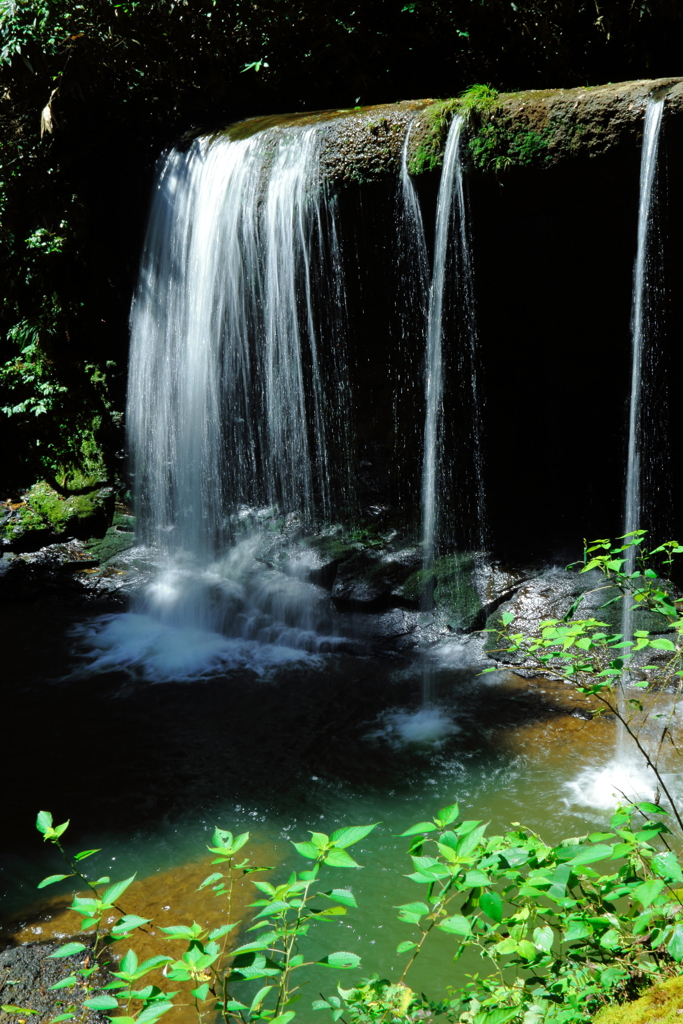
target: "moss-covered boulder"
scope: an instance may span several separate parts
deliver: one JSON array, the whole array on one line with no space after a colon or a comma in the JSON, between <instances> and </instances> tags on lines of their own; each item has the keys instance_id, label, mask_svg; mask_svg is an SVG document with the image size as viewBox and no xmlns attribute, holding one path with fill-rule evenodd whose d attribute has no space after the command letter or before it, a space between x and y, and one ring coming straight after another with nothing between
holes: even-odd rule
<instances>
[{"instance_id":1,"label":"moss-covered boulder","mask_svg":"<svg viewBox=\"0 0 683 1024\"><path fill-rule=\"evenodd\" d=\"M683 1014L683 977L675 977L653 986L638 999L622 1005L611 1005L600 1010L594 1019L595 1024L678 1024Z\"/></svg>"},{"instance_id":2,"label":"moss-covered boulder","mask_svg":"<svg viewBox=\"0 0 683 1024\"><path fill-rule=\"evenodd\" d=\"M110 525L114 507L114 495L111 487L101 487L86 493L61 494L45 482L38 482L16 502L5 502L0 513L0 543L5 550L16 551L33 551L47 544L74 538L79 539L104 535Z\"/></svg>"}]
</instances>

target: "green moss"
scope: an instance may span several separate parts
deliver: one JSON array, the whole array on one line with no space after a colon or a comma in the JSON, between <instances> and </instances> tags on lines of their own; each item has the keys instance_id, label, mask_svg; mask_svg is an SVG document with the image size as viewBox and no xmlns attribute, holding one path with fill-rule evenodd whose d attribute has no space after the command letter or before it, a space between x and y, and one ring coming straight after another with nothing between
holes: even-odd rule
<instances>
[{"instance_id":1,"label":"green moss","mask_svg":"<svg viewBox=\"0 0 683 1024\"><path fill-rule=\"evenodd\" d=\"M547 123L533 126L510 106L510 100L537 99L544 94L536 93L505 94L505 107L500 95L489 86L477 85L455 98L434 103L425 113L426 125L422 138L408 168L413 175L438 168L442 163L449 126L455 114L461 114L467 119L468 149L473 167L485 173L499 173L514 167L544 167L555 158L555 144L561 137L564 150L569 153L576 151L581 145L587 126L568 120L566 112L561 109L552 114Z\"/></svg>"},{"instance_id":2,"label":"green moss","mask_svg":"<svg viewBox=\"0 0 683 1024\"><path fill-rule=\"evenodd\" d=\"M67 536L82 537L104 533L109 525L113 503L113 495L110 489L104 488L84 494L61 495L46 482L39 482L32 487L21 502L12 508L2 527L2 533L7 540L14 543L29 535L45 534L44 543Z\"/></svg>"},{"instance_id":3,"label":"green moss","mask_svg":"<svg viewBox=\"0 0 683 1024\"><path fill-rule=\"evenodd\" d=\"M480 170L498 172L516 166L526 167L547 162L550 157L548 148L554 134L550 127L541 131L533 130L518 130L511 121L504 125L493 122L487 122L470 139L469 150L474 166Z\"/></svg>"},{"instance_id":4,"label":"green moss","mask_svg":"<svg viewBox=\"0 0 683 1024\"><path fill-rule=\"evenodd\" d=\"M324 535L309 539L307 542L311 548L318 551L321 557L327 562L340 561L349 558L356 552L357 548L353 546L346 537L339 535Z\"/></svg>"},{"instance_id":5,"label":"green moss","mask_svg":"<svg viewBox=\"0 0 683 1024\"><path fill-rule=\"evenodd\" d=\"M409 600L417 602L422 600L433 587L433 600L438 613L444 623L454 629L469 628L482 607L480 599L473 584L472 575L474 567L474 557L467 552L452 554L438 558L430 569L420 569L410 575L403 587L403 594Z\"/></svg>"},{"instance_id":6,"label":"green moss","mask_svg":"<svg viewBox=\"0 0 683 1024\"><path fill-rule=\"evenodd\" d=\"M594 1018L595 1024L679 1024L683 1010L683 977L675 977L653 986L640 997L632 1002L619 1005L611 1005L601 1009Z\"/></svg>"},{"instance_id":7,"label":"green moss","mask_svg":"<svg viewBox=\"0 0 683 1024\"><path fill-rule=\"evenodd\" d=\"M103 538L90 541L86 546L90 553L102 563L106 562L134 546L135 542L134 529L135 517L118 512L114 514L112 525L107 531Z\"/></svg>"},{"instance_id":8,"label":"green moss","mask_svg":"<svg viewBox=\"0 0 683 1024\"><path fill-rule=\"evenodd\" d=\"M409 168L410 173L415 175L438 168L442 164L446 138L453 116L457 113L463 113L470 122L475 117L482 117L495 107L498 99L498 92L487 85L474 85L459 96L438 102L429 107L425 114L427 126L424 136L410 161Z\"/></svg>"},{"instance_id":9,"label":"green moss","mask_svg":"<svg viewBox=\"0 0 683 1024\"><path fill-rule=\"evenodd\" d=\"M33 486L27 496L27 501L32 509L58 533L64 532L72 521L86 518L93 513L93 499L91 495L77 495L69 497L63 497L54 490L46 483L40 483Z\"/></svg>"}]
</instances>

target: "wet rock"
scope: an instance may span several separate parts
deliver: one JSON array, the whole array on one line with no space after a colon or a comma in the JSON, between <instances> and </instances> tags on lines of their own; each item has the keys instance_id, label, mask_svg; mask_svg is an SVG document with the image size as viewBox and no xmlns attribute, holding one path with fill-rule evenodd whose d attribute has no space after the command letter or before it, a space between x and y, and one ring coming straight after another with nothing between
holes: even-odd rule
<instances>
[{"instance_id":1,"label":"wet rock","mask_svg":"<svg viewBox=\"0 0 683 1024\"><path fill-rule=\"evenodd\" d=\"M111 487L102 487L84 494L60 494L46 482L38 482L16 502L5 502L0 523L0 543L4 550L19 552L32 552L56 542L104 535L110 523L114 507L114 495Z\"/></svg>"},{"instance_id":2,"label":"wet rock","mask_svg":"<svg viewBox=\"0 0 683 1024\"><path fill-rule=\"evenodd\" d=\"M487 619L486 629L496 629L502 627L502 617L505 612L514 616L512 627L516 633L535 634L541 621L552 618L561 619L571 611L572 606L581 607L580 618L588 618L615 595L612 588L607 592L601 588L605 581L604 576L597 570L584 574L580 574L565 570L555 569L522 584L509 599L501 604ZM510 660L506 655L498 660ZM594 596L597 592L600 596L597 601Z\"/></svg>"},{"instance_id":3,"label":"wet rock","mask_svg":"<svg viewBox=\"0 0 683 1024\"><path fill-rule=\"evenodd\" d=\"M82 1010L85 994L79 987L50 991L50 986L69 976L82 966L87 966L91 959L91 951L87 949L69 957L54 959L49 957L64 944L60 942L30 943L9 948L0 953L0 1002L3 1006L20 1008L32 1011L30 1018L28 1014L24 1017L14 1009L8 1012L0 1008L0 1024L16 1024L19 1019L32 1019L38 1024L73 1007L81 1009L84 1024L108 1024L104 1014L89 1009ZM115 979L104 970L100 970L93 978L100 987Z\"/></svg>"},{"instance_id":4,"label":"wet rock","mask_svg":"<svg viewBox=\"0 0 683 1024\"><path fill-rule=\"evenodd\" d=\"M414 600L406 595L405 585L420 565L421 557L417 549L410 549L403 552L378 554L365 550L356 553L338 566L335 580L332 589L332 596L335 601L374 609L381 605L388 607L395 604L414 606Z\"/></svg>"},{"instance_id":5,"label":"wet rock","mask_svg":"<svg viewBox=\"0 0 683 1024\"><path fill-rule=\"evenodd\" d=\"M584 573L555 569L522 583L507 601L502 602L486 621L486 629L498 629L502 627L502 615L506 612L515 616L510 626L514 632L529 635L538 633L540 623L547 619L562 619L577 620L593 618L605 623L613 632L619 632L622 624L623 605L622 592L597 569ZM658 633L668 632L671 627L665 616L638 607L634 612L633 628ZM509 664L519 662L521 658L496 650L495 659ZM489 650L498 644L492 639ZM648 657L651 661L653 656L649 651Z\"/></svg>"},{"instance_id":6,"label":"wet rock","mask_svg":"<svg viewBox=\"0 0 683 1024\"><path fill-rule=\"evenodd\" d=\"M111 525L107 530L103 537L90 539L86 546L91 553L93 557L104 563L130 549L135 545L134 529L135 525L135 518L126 511L121 511L117 509L114 513Z\"/></svg>"}]
</instances>

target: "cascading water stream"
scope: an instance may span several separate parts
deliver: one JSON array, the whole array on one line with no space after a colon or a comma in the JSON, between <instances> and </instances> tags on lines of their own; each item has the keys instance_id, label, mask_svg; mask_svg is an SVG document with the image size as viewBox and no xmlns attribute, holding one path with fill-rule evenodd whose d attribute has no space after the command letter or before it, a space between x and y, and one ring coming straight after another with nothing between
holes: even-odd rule
<instances>
[{"instance_id":1,"label":"cascading water stream","mask_svg":"<svg viewBox=\"0 0 683 1024\"><path fill-rule=\"evenodd\" d=\"M656 282L652 264L656 198L658 142L665 98L650 97L646 107L641 156L636 260L634 268L631 318L632 359L625 497L624 535L640 528L643 511L642 490L642 454L645 440L642 427L643 369L654 339L654 305L651 299ZM585 770L570 786L579 802L589 805L606 808L614 805L615 801L652 799L657 786L657 779L644 763L623 723L618 720L614 756L606 765ZM624 640L633 640L634 625L632 600L624 597L620 630ZM617 684L618 707L622 715L633 720L627 701L628 675L626 671ZM625 573L633 573L636 568L636 546L629 546L626 552ZM648 747L647 733L650 724L646 715L640 723L634 722L641 741Z\"/></svg>"},{"instance_id":2,"label":"cascading water stream","mask_svg":"<svg viewBox=\"0 0 683 1024\"><path fill-rule=\"evenodd\" d=\"M162 571L144 591L130 616L117 616L108 624L120 663L159 663L159 673L183 674L197 652L197 672L229 660L236 649L229 638L251 644L249 658L240 646L234 662L269 659L259 645L269 645L274 661L292 659L296 651L330 649L330 616L290 562L287 573L272 571L262 549L272 547L283 518L299 527L330 513L331 492L327 434L333 428L338 451L345 453L342 406L347 398L343 364L344 305L334 201L326 195L320 171L320 132L317 127L290 126L258 132L247 139L197 138L186 151L174 150L163 161L153 199L138 285L132 309L128 428L139 535L162 555ZM174 666L164 647L176 646L182 665ZM121 648L130 630L136 633L130 656Z\"/></svg>"},{"instance_id":3,"label":"cascading water stream","mask_svg":"<svg viewBox=\"0 0 683 1024\"><path fill-rule=\"evenodd\" d=\"M653 222L653 208L656 190L658 145L665 97L650 97L646 107L640 169L637 248L634 270L631 325L632 353L631 383L624 523L624 535L641 528L642 500L641 462L642 436L641 420L643 361L650 338L650 324L646 314L648 290L652 285L649 263ZM624 597L621 630L624 640L633 640L633 605L629 597ZM617 723L617 761L624 762L628 759L631 741L622 722ZM636 546L628 546L626 553L625 573L632 574L636 567ZM629 681L626 677L619 684L619 700L622 713L627 712L625 690Z\"/></svg>"},{"instance_id":4,"label":"cascading water stream","mask_svg":"<svg viewBox=\"0 0 683 1024\"><path fill-rule=\"evenodd\" d=\"M470 401L472 456L475 478L476 526L473 540L476 547L483 546L485 535L485 501L482 466L480 417L476 373L476 351L477 343L472 266L462 163L463 117L455 116L450 128L445 151L437 204L433 270L429 299L425 377L425 417L422 486L422 528L423 568L426 578L433 572L439 525L439 503L437 498L443 446L444 354L444 323L448 270L452 267L457 286L457 298L461 307L463 328L460 347L467 349L467 359L458 358L458 373L463 375L465 365L469 365L471 390ZM423 675L423 705L430 706L433 700L433 670L426 662Z\"/></svg>"}]
</instances>

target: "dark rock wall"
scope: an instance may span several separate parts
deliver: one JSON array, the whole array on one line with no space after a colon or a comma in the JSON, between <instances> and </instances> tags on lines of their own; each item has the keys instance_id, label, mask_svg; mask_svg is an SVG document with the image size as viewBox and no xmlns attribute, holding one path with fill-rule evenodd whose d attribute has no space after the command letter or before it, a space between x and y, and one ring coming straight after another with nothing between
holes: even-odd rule
<instances>
[{"instance_id":1,"label":"dark rock wall","mask_svg":"<svg viewBox=\"0 0 683 1024\"><path fill-rule=\"evenodd\" d=\"M470 165L467 180L472 230L481 360L479 384L484 406L485 473L491 543L499 555L569 558L580 550L582 537L617 535L622 525L631 369L630 323L639 193L640 152L645 99L660 83L630 83L621 86L526 95L505 101L508 117L547 119L549 109L571 142L579 114L593 127L579 134L582 145L554 146L551 158L494 172ZM396 275L397 161L392 159L388 177L339 189L349 292L349 351L353 378L356 482L360 508L365 514L388 505L383 518L418 523L423 411L422 383L424 340L416 320L409 338ZM645 361L643 423L647 443L643 455L645 512L642 523L659 539L683 532L677 455L683 439L676 395L682 371L683 281L683 205L677 185L683 170L683 84L674 84L667 101L660 141L658 219L661 231L652 268L660 313L657 339ZM431 247L439 170L415 177ZM463 418L456 374L451 364L444 402L446 420ZM442 497L471 506L472 500L448 479ZM468 533L467 515L451 523L456 544ZM446 358L453 362L456 328L447 339ZM457 430L450 431L449 446L458 446Z\"/></svg>"}]
</instances>

